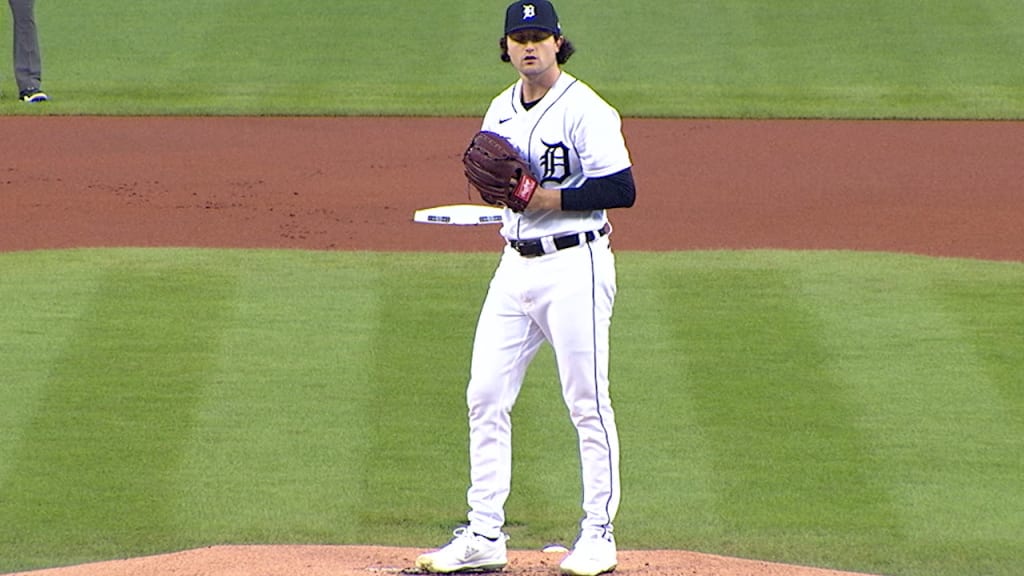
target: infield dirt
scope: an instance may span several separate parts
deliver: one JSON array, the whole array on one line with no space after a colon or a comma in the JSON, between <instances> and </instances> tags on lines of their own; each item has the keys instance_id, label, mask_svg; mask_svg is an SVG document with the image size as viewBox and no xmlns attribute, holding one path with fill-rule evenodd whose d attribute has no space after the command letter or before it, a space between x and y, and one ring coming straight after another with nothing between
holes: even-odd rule
<instances>
[{"instance_id":1,"label":"infield dirt","mask_svg":"<svg viewBox=\"0 0 1024 576\"><path fill-rule=\"evenodd\" d=\"M459 159L478 123L477 119L381 118L184 118L4 117L3 131L16 145L6 147L0 169L0 251L91 246L201 246L289 248L323 250L497 251L502 246L494 227L444 227L412 223L416 208L480 201L468 194ZM635 207L612 212L616 250L673 250L749 248L878 250L985 259L1024 260L1024 204L1020 196L1024 173L1024 122L883 122L647 120L628 119L623 122L639 188Z\"/></svg>"}]
</instances>

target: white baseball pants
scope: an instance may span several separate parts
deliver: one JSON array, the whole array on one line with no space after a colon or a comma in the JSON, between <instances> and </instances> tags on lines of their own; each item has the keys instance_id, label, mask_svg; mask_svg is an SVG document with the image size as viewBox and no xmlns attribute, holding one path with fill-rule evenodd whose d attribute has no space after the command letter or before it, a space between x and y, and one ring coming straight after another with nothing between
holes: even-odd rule
<instances>
[{"instance_id":1,"label":"white baseball pants","mask_svg":"<svg viewBox=\"0 0 1024 576\"><path fill-rule=\"evenodd\" d=\"M475 532L488 537L497 537L505 523L504 505L510 491L512 464L511 435L511 414L529 364L545 340L553 345L562 389L562 395L578 435L583 487L581 533L609 533L620 501L618 436L609 393L609 330L616 290L615 260L606 236L589 243L530 259L506 247L493 278L479 318L473 351L468 394L471 483L468 494L470 528Z\"/></svg>"}]
</instances>

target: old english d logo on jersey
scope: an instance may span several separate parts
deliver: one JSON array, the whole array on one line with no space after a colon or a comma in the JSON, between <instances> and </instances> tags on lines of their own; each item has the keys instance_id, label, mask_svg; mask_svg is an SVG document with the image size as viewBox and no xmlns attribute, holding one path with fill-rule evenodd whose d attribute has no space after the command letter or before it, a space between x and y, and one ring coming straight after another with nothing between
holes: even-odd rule
<instances>
[{"instance_id":1,"label":"old english d logo on jersey","mask_svg":"<svg viewBox=\"0 0 1024 576\"><path fill-rule=\"evenodd\" d=\"M540 158L540 162L544 172L538 180L541 184L548 182L562 183L570 174L569 157L569 148L561 142L553 144L540 140L545 147L545 149Z\"/></svg>"}]
</instances>

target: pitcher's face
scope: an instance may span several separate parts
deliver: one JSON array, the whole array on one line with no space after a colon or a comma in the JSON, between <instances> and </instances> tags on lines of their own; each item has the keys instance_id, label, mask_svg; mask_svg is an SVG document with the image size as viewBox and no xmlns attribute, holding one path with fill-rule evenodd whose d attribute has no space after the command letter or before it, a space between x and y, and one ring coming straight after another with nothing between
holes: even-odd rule
<instances>
[{"instance_id":1,"label":"pitcher's face","mask_svg":"<svg viewBox=\"0 0 1024 576\"><path fill-rule=\"evenodd\" d=\"M557 65L557 55L562 43L562 39L545 30L535 29L524 29L509 34L507 38L508 54L511 62L518 72L526 78L540 76L547 72Z\"/></svg>"}]
</instances>

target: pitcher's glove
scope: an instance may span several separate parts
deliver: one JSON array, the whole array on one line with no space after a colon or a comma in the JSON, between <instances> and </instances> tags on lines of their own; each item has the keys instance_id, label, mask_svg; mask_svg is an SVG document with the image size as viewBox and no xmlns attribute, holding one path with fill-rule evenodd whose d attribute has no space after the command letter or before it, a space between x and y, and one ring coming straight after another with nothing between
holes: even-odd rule
<instances>
[{"instance_id":1,"label":"pitcher's glove","mask_svg":"<svg viewBox=\"0 0 1024 576\"><path fill-rule=\"evenodd\" d=\"M525 210L533 196L538 184L527 162L522 159L514 147L503 137L493 132L481 131L474 136L463 156L464 171L469 183L475 187L484 201L492 205L506 206L516 212Z\"/></svg>"}]
</instances>

